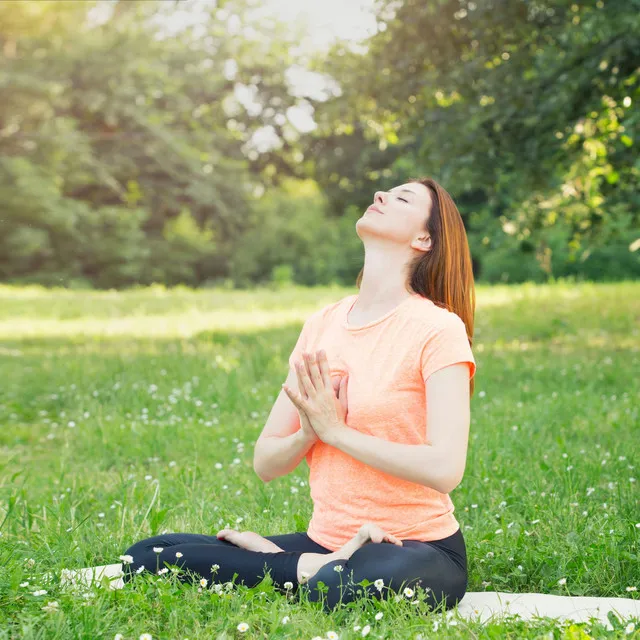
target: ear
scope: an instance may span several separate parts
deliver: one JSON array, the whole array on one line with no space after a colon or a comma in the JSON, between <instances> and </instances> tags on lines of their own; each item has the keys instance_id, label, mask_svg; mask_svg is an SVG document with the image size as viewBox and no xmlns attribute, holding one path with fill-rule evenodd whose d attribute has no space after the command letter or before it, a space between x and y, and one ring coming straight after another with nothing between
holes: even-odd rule
<instances>
[{"instance_id":1,"label":"ear","mask_svg":"<svg viewBox=\"0 0 640 640\"><path fill-rule=\"evenodd\" d=\"M421 251L428 251L432 249L431 236L422 236L417 238L413 241L411 245L412 247Z\"/></svg>"}]
</instances>

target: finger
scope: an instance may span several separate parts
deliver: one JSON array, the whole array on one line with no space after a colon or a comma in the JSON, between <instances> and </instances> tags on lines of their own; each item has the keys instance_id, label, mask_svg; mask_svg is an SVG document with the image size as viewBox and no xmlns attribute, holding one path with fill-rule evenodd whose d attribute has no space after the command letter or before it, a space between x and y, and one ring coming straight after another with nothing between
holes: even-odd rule
<instances>
[{"instance_id":1,"label":"finger","mask_svg":"<svg viewBox=\"0 0 640 640\"><path fill-rule=\"evenodd\" d=\"M300 410L304 411L304 403L303 405L304 399L300 395L300 394L295 392L291 389L284 383L282 387L296 408L300 409Z\"/></svg>"},{"instance_id":2,"label":"finger","mask_svg":"<svg viewBox=\"0 0 640 640\"><path fill-rule=\"evenodd\" d=\"M326 353L323 349L317 352L318 358L318 362L319 374L321 379L323 383L326 388L332 388L332 383L330 375L330 369Z\"/></svg>"},{"instance_id":3,"label":"finger","mask_svg":"<svg viewBox=\"0 0 640 640\"><path fill-rule=\"evenodd\" d=\"M315 391L319 391L324 385L323 381L318 368L315 355L310 353L304 352L304 356L308 373L309 380L313 386Z\"/></svg>"},{"instance_id":4,"label":"finger","mask_svg":"<svg viewBox=\"0 0 640 640\"><path fill-rule=\"evenodd\" d=\"M300 391L302 395L305 399L309 397L313 386L308 376L308 373L305 364L296 361L296 372L298 380L298 384Z\"/></svg>"}]
</instances>

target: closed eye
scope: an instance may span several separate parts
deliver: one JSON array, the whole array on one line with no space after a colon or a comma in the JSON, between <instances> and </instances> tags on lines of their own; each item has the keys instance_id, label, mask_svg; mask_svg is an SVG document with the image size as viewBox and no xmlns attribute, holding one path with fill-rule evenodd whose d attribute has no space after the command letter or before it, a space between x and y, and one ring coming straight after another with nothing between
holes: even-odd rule
<instances>
[{"instance_id":1,"label":"closed eye","mask_svg":"<svg viewBox=\"0 0 640 640\"><path fill-rule=\"evenodd\" d=\"M407 202L409 201L404 198L398 196L398 200L399 199L403 201L409 203Z\"/></svg>"}]
</instances>

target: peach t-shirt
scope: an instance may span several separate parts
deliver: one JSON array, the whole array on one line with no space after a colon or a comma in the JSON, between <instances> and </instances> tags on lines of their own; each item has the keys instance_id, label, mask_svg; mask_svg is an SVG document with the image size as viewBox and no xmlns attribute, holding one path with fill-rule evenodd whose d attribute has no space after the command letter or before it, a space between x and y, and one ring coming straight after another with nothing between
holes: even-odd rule
<instances>
[{"instance_id":1,"label":"peach t-shirt","mask_svg":"<svg viewBox=\"0 0 640 640\"><path fill-rule=\"evenodd\" d=\"M476 366L463 321L458 315L440 307L418 294L413 294L394 309L375 321L356 327L347 325L347 315L358 298L355 293L312 313L305 323L288 362L293 369L295 361L302 361L302 352L326 351L332 375L349 373L347 426L363 433L390 441L411 444L427 444L427 434L425 382L432 373L451 364L465 362L469 364L469 378L474 377ZM334 552L353 537L365 521L375 522L384 530L400 538L427 541L438 540L451 535L459 529L450 497L431 488L393 476L366 464L323 442L317 442L305 456L310 469L309 482L314 511L306 534L313 540Z\"/></svg>"}]
</instances>

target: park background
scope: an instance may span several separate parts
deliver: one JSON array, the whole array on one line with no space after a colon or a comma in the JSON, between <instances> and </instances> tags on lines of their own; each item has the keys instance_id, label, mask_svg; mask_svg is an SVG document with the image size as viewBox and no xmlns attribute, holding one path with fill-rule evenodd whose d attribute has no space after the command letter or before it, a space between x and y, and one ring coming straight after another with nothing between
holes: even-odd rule
<instances>
[{"instance_id":1,"label":"park background","mask_svg":"<svg viewBox=\"0 0 640 640\"><path fill-rule=\"evenodd\" d=\"M640 204L638 144L638 2L501 2L361 0L304 3L195 0L194 1L4 2L0 5L1 72L0 99L0 280L7 283L106 289L152 284L245 288L267 283L352 285L363 263L362 244L353 227L379 189L387 189L412 177L431 175L454 197L466 226L477 282L543 282L555 278L614 280L640 276Z\"/></svg>"},{"instance_id":2,"label":"park background","mask_svg":"<svg viewBox=\"0 0 640 640\"><path fill-rule=\"evenodd\" d=\"M457 203L467 230L478 289L472 349L477 363L468 458L463 481L451 496L468 546L469 590L637 598L640 534L637 473L640 394L640 249L637 139L639 2L320 0L296 5L285 0L56 2L0 2L0 640L11 638L206 638L438 638L443 637L594 638L638 635L631 621L562 626L549 621L476 623L448 620L428 611L421 590L382 601L366 601L328 615L307 603L295 604L273 590L268 578L255 588L180 585L172 574L142 576L121 591L98 586L76 595L59 588L61 569L111 564L137 539L171 531L214 533L227 525L267 535L305 530L312 511L306 465L265 485L252 470L253 447L286 376L288 357L309 314L352 293L365 256L354 226L377 191L426 174L441 182Z\"/></svg>"}]
</instances>

